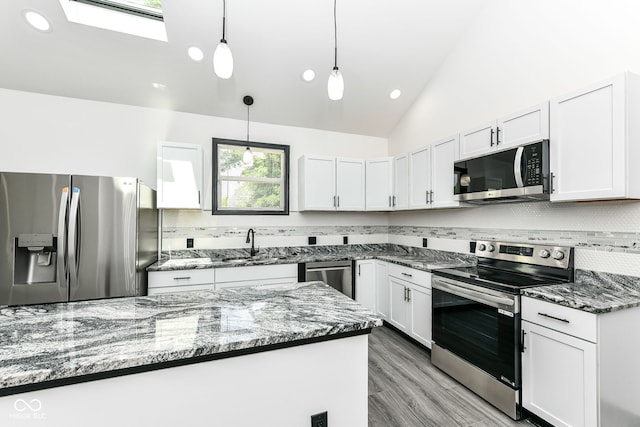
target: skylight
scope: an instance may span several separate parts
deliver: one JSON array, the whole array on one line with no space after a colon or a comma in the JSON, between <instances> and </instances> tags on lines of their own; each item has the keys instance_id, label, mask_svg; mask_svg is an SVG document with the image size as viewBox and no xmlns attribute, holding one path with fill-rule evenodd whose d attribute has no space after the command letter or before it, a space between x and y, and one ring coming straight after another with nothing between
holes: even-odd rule
<instances>
[{"instance_id":1,"label":"skylight","mask_svg":"<svg viewBox=\"0 0 640 427\"><path fill-rule=\"evenodd\" d=\"M144 17L163 21L162 6L162 0L74 0L79 2L116 10Z\"/></svg>"}]
</instances>

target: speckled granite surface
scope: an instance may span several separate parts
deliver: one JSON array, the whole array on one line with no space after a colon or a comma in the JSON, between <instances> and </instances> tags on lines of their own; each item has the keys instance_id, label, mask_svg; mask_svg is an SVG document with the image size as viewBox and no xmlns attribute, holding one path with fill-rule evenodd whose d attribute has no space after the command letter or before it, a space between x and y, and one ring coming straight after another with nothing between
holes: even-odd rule
<instances>
[{"instance_id":1,"label":"speckled granite surface","mask_svg":"<svg viewBox=\"0 0 640 427\"><path fill-rule=\"evenodd\" d=\"M640 306L640 277L634 277L608 273L580 270L576 270L574 283L531 288L525 290L524 295L592 313L604 313L633 307Z\"/></svg>"},{"instance_id":2,"label":"speckled granite surface","mask_svg":"<svg viewBox=\"0 0 640 427\"><path fill-rule=\"evenodd\" d=\"M241 266L299 263L327 261L375 259L380 259L418 269L428 271L439 268L458 267L475 264L475 256L443 251L383 244L369 245L312 246L294 247L265 248L254 257L250 257L248 251L243 249L207 250L195 250L179 251L171 253L171 259L165 258L148 267L147 271L163 271Z\"/></svg>"},{"instance_id":3,"label":"speckled granite surface","mask_svg":"<svg viewBox=\"0 0 640 427\"><path fill-rule=\"evenodd\" d=\"M227 352L365 330L382 325L381 319L351 299L320 282L299 283L301 284L229 289L217 291L189 292L143 297L3 308L0 315L0 394L10 394L13 387L71 378L83 375L110 372L126 368L151 366L158 363L175 361Z\"/></svg>"}]
</instances>

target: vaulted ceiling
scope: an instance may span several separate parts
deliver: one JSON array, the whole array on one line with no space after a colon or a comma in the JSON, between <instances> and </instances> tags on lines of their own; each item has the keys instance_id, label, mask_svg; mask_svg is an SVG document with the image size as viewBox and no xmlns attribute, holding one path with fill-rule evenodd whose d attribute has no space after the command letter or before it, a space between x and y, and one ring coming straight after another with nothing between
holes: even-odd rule
<instances>
[{"instance_id":1,"label":"vaulted ceiling","mask_svg":"<svg viewBox=\"0 0 640 427\"><path fill-rule=\"evenodd\" d=\"M0 5L0 87L57 95L246 120L246 108L241 98L250 93L256 100L250 111L252 121L386 137L434 74L483 3L479 0L337 0L338 64L346 82L342 101L329 101L327 94L327 80L333 65L333 0L227 0L227 39L234 56L234 76L228 80L217 79L212 69L212 55L222 35L222 0L162 0L168 42L156 40L68 22L59 0L1 0ZM22 15L29 9L40 12L52 23L52 32L44 33L31 28ZM186 54L189 46L197 46L204 51L204 60L196 63ZM308 84L300 76L306 68L316 71L316 79ZM403 94L396 100L390 100L389 92L399 88ZM160 89L153 87L153 82L165 85Z\"/></svg>"}]
</instances>

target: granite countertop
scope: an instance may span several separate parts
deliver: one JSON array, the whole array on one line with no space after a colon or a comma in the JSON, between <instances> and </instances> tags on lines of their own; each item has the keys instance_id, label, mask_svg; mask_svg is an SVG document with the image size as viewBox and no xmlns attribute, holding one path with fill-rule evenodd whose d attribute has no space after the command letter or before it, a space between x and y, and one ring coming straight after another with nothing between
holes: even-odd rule
<instances>
[{"instance_id":1,"label":"granite countertop","mask_svg":"<svg viewBox=\"0 0 640 427\"><path fill-rule=\"evenodd\" d=\"M92 379L92 375L101 377L112 376L236 355L240 352L268 350L278 345L295 345L347 334L367 333L369 329L383 325L380 318L356 302L321 282L309 282L296 284L168 294L153 296L1 308L0 314L0 395L4 395Z\"/></svg>"},{"instance_id":2,"label":"granite countertop","mask_svg":"<svg viewBox=\"0 0 640 427\"><path fill-rule=\"evenodd\" d=\"M177 256L170 259L163 259L148 267L147 271L164 271L265 265L306 263L313 262L378 259L425 271L430 271L435 269L470 266L475 264L475 257L449 252L433 250L423 250L419 252L413 252L396 248L395 250L380 250L376 247L364 245L353 245L347 250L343 250L344 246L332 246L308 247L299 251L287 251L287 248L271 248L253 257L248 256L243 250L180 251Z\"/></svg>"},{"instance_id":3,"label":"granite countertop","mask_svg":"<svg viewBox=\"0 0 640 427\"><path fill-rule=\"evenodd\" d=\"M524 295L587 312L599 314L640 306L640 277L627 276L616 274L583 270L576 270L574 283L572 283L530 288L523 291Z\"/></svg>"}]
</instances>

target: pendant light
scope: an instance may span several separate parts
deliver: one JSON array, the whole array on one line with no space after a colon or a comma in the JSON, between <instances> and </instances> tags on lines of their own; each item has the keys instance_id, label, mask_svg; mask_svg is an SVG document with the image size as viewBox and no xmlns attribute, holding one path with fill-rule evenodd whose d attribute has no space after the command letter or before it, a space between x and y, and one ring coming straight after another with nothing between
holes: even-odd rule
<instances>
[{"instance_id":1,"label":"pendant light","mask_svg":"<svg viewBox=\"0 0 640 427\"><path fill-rule=\"evenodd\" d=\"M328 90L328 95L331 100L340 100L343 98L344 88L344 81L342 76L337 65L337 19L336 12L337 0L334 0L334 66L329 77L327 86Z\"/></svg>"},{"instance_id":2,"label":"pendant light","mask_svg":"<svg viewBox=\"0 0 640 427\"><path fill-rule=\"evenodd\" d=\"M220 78L224 79L228 79L232 76L233 70L233 56L225 38L226 32L226 0L223 0L223 29L222 38L214 53L213 60L214 73Z\"/></svg>"},{"instance_id":3,"label":"pendant light","mask_svg":"<svg viewBox=\"0 0 640 427\"><path fill-rule=\"evenodd\" d=\"M247 144L249 144L249 128L250 118L249 114L250 108L254 101L252 96L244 96L243 101L246 106L247 104ZM248 145L242 157L242 160L245 165L253 165L253 153Z\"/></svg>"}]
</instances>

